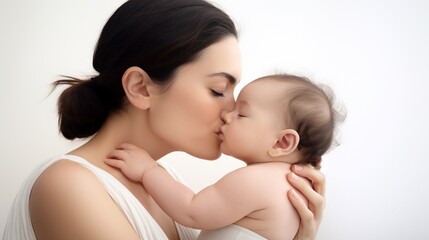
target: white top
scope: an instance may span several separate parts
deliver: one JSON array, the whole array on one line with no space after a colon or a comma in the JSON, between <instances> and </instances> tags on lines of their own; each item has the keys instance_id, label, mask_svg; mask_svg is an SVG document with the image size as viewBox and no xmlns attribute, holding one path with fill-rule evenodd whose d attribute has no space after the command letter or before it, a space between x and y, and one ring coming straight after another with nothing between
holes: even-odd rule
<instances>
[{"instance_id":1,"label":"white top","mask_svg":"<svg viewBox=\"0 0 429 240\"><path fill-rule=\"evenodd\" d=\"M77 163L88 169L94 173L105 187L107 192L121 209L126 216L138 235L140 239L149 240L169 240L155 220L131 192L126 187L110 174L103 170L91 164L83 158L72 155L57 156L42 164L33 171L24 183L17 195L10 211L4 231L3 240L36 240L30 217L29 208L29 196L34 183L44 170L54 163L59 160L69 160ZM178 232L180 239L193 240L197 238L199 231L194 229L188 228L176 223L176 228ZM181 180L176 173L163 164L161 166L167 170L171 175L179 181Z\"/></svg>"},{"instance_id":2,"label":"white top","mask_svg":"<svg viewBox=\"0 0 429 240\"><path fill-rule=\"evenodd\" d=\"M250 230L240 226L238 225L232 224L225 227L213 230L202 230L197 240L217 240L221 239L236 240L263 240L267 239L258 234Z\"/></svg>"}]
</instances>

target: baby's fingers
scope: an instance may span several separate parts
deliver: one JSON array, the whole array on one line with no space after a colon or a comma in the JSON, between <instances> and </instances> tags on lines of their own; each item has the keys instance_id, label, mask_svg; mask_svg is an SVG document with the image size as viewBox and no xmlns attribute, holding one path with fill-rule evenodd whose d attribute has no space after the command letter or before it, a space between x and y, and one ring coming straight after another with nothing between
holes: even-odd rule
<instances>
[{"instance_id":1,"label":"baby's fingers","mask_svg":"<svg viewBox=\"0 0 429 240\"><path fill-rule=\"evenodd\" d=\"M116 150L112 151L112 152L108 154L107 158L114 159L124 160L125 159L128 157L129 157L129 153L127 151L123 150Z\"/></svg>"},{"instance_id":2,"label":"baby's fingers","mask_svg":"<svg viewBox=\"0 0 429 240\"><path fill-rule=\"evenodd\" d=\"M116 145L116 149L121 150L133 150L138 149L138 147L132 144L128 143L123 143L121 144L117 146Z\"/></svg>"},{"instance_id":3,"label":"baby's fingers","mask_svg":"<svg viewBox=\"0 0 429 240\"><path fill-rule=\"evenodd\" d=\"M123 169L122 168L125 164L125 162L121 160L109 158L107 158L103 161L108 165L119 169Z\"/></svg>"}]
</instances>

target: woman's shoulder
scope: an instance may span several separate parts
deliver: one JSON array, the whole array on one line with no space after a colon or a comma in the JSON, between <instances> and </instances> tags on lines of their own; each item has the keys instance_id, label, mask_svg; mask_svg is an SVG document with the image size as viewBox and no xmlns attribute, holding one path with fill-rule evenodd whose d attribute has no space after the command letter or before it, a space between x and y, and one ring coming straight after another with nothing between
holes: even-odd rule
<instances>
[{"instance_id":1,"label":"woman's shoulder","mask_svg":"<svg viewBox=\"0 0 429 240\"><path fill-rule=\"evenodd\" d=\"M83 166L75 162L69 160L63 159L64 160L59 160L53 163L42 172L39 176L34 184L32 192L37 192L50 189L53 190L55 189L62 192L62 193L75 190L74 186L78 186L81 188L94 187L98 181L95 175L89 170Z\"/></svg>"},{"instance_id":2,"label":"woman's shoulder","mask_svg":"<svg viewBox=\"0 0 429 240\"><path fill-rule=\"evenodd\" d=\"M35 232L39 232L42 236L45 234L53 234L66 240L69 233L72 237L76 233L81 233L83 237L91 236L98 239L102 239L104 233L97 231L98 226L102 225L107 226L111 235L104 239L109 239L116 233L126 234L131 239L135 237L134 231L120 210L116 205L107 192L104 186L93 172L80 164L72 161L64 160L58 160L45 169L40 175L34 184L30 197L30 212ZM52 230L58 228L58 235ZM122 229L117 228L121 225Z\"/></svg>"},{"instance_id":3,"label":"woman's shoulder","mask_svg":"<svg viewBox=\"0 0 429 240\"><path fill-rule=\"evenodd\" d=\"M77 206L79 202L85 202L89 192L91 197L101 200L109 196L106 194L94 194L104 189L104 188L95 175L88 169L75 162L67 160L58 160L45 169L37 178L32 187L30 198L30 209L33 216L33 210L40 209L44 209L45 214L47 212L45 208L55 207L53 205L62 206L68 205L71 207ZM60 207L57 207L57 211L64 210ZM49 206L46 202L50 202Z\"/></svg>"}]
</instances>

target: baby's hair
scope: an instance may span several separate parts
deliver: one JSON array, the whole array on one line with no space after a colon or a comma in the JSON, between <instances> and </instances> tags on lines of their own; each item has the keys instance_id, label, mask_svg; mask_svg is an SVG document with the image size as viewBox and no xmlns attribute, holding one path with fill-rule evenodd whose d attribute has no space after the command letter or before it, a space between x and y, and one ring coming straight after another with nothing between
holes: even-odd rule
<instances>
[{"instance_id":1,"label":"baby's hair","mask_svg":"<svg viewBox=\"0 0 429 240\"><path fill-rule=\"evenodd\" d=\"M299 143L297 148L300 152L302 157L297 163L304 164L310 164L316 168L320 168L321 158L334 144L338 144L334 139L337 126L344 121L346 115L335 108L335 99L333 91L328 86L321 84L317 84L305 77L286 74L277 74L264 77L259 79L270 79L289 84L284 96L285 110L284 114L287 127L296 130L300 138Z\"/></svg>"}]
</instances>

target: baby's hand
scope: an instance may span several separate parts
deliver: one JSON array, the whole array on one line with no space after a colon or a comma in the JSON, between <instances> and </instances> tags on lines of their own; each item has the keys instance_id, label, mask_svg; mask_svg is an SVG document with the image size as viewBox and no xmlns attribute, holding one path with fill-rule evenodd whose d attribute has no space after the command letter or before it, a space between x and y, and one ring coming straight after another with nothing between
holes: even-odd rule
<instances>
[{"instance_id":1,"label":"baby's hand","mask_svg":"<svg viewBox=\"0 0 429 240\"><path fill-rule=\"evenodd\" d=\"M158 165L147 152L140 148L134 145L125 143L116 147L114 151L109 154L105 160L105 163L113 167L120 169L123 174L133 181L137 181L141 182L144 172L149 169Z\"/></svg>"}]
</instances>

